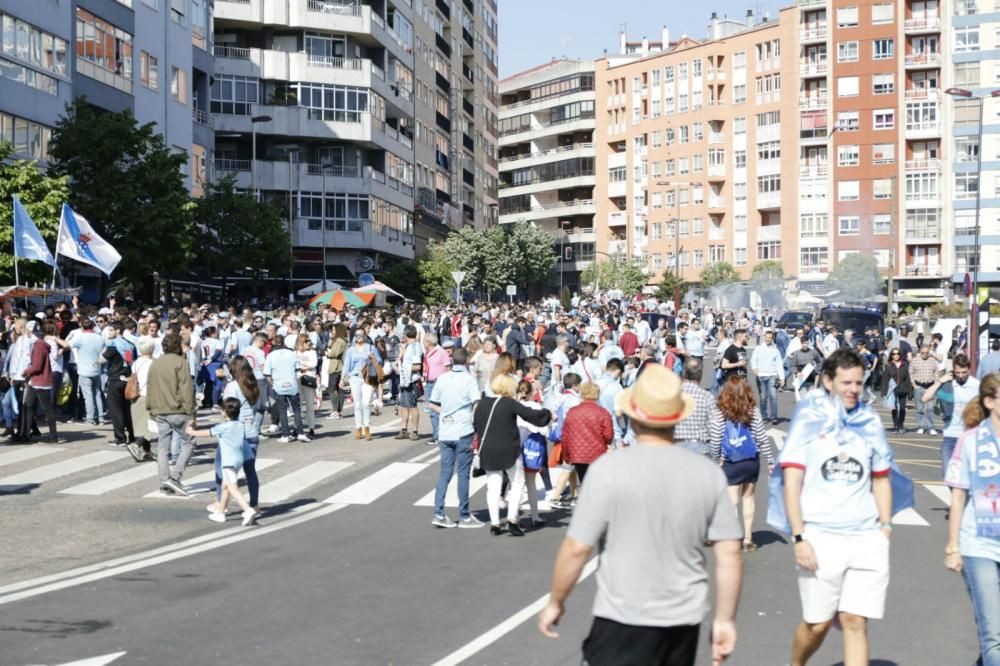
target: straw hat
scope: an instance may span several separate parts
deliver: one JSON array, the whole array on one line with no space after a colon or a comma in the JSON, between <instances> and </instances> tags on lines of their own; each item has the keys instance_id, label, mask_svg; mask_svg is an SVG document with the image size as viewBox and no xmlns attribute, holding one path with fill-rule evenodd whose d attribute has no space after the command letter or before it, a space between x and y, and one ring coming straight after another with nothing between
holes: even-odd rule
<instances>
[{"instance_id":1,"label":"straw hat","mask_svg":"<svg viewBox=\"0 0 1000 666\"><path fill-rule=\"evenodd\" d=\"M615 406L616 411L649 428L659 429L672 427L689 416L695 407L691 397L682 393L682 383L677 374L661 365L649 364L641 373L633 386L622 391L617 396Z\"/></svg>"}]
</instances>

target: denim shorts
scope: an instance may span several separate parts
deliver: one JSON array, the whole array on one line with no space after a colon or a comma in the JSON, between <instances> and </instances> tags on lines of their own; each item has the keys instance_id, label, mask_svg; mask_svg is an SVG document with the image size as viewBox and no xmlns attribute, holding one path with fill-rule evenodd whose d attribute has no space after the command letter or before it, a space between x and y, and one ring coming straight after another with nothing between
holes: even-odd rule
<instances>
[{"instance_id":1,"label":"denim shorts","mask_svg":"<svg viewBox=\"0 0 1000 666\"><path fill-rule=\"evenodd\" d=\"M416 408L417 404L415 387L412 385L408 387L400 387L399 392L399 406L403 408Z\"/></svg>"}]
</instances>

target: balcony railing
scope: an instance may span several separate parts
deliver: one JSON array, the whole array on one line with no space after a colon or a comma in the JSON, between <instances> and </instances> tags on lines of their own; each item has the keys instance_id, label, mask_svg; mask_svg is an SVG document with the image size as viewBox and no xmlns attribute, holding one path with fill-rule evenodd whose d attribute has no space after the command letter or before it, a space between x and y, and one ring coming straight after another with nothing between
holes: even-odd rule
<instances>
[{"instance_id":1,"label":"balcony railing","mask_svg":"<svg viewBox=\"0 0 1000 666\"><path fill-rule=\"evenodd\" d=\"M914 88L906 89L904 93L905 101L930 101L937 100L940 92L938 88L928 88L918 87Z\"/></svg>"},{"instance_id":2,"label":"balcony railing","mask_svg":"<svg viewBox=\"0 0 1000 666\"><path fill-rule=\"evenodd\" d=\"M911 123L907 123L905 129L907 133L919 133L923 134L932 133L940 133L940 125L939 121L926 121L928 122Z\"/></svg>"},{"instance_id":3,"label":"balcony railing","mask_svg":"<svg viewBox=\"0 0 1000 666\"><path fill-rule=\"evenodd\" d=\"M916 229L907 228L905 234L905 238L908 243L939 243L941 237L940 228Z\"/></svg>"},{"instance_id":4,"label":"balcony railing","mask_svg":"<svg viewBox=\"0 0 1000 666\"><path fill-rule=\"evenodd\" d=\"M828 65L827 61L800 60L799 67L801 76L817 76L826 75L828 69Z\"/></svg>"},{"instance_id":5,"label":"balcony railing","mask_svg":"<svg viewBox=\"0 0 1000 666\"><path fill-rule=\"evenodd\" d=\"M933 31L940 30L941 24L941 19L937 16L926 16L924 17L913 17L905 19L904 28L905 32L920 31Z\"/></svg>"},{"instance_id":6,"label":"balcony railing","mask_svg":"<svg viewBox=\"0 0 1000 666\"><path fill-rule=\"evenodd\" d=\"M906 274L910 276L928 276L933 277L941 275L941 266L938 264L908 264L906 267Z\"/></svg>"},{"instance_id":7,"label":"balcony railing","mask_svg":"<svg viewBox=\"0 0 1000 666\"><path fill-rule=\"evenodd\" d=\"M220 58L238 59L249 60L251 56L251 48L235 47L219 45L215 45L213 49L213 53L215 57Z\"/></svg>"},{"instance_id":8,"label":"balcony railing","mask_svg":"<svg viewBox=\"0 0 1000 666\"><path fill-rule=\"evenodd\" d=\"M905 55L905 67L939 67L941 64L941 53L913 53Z\"/></svg>"},{"instance_id":9,"label":"balcony railing","mask_svg":"<svg viewBox=\"0 0 1000 666\"><path fill-rule=\"evenodd\" d=\"M827 176L828 172L828 167L825 163L820 165L800 165L800 178L806 179L809 178L822 178Z\"/></svg>"},{"instance_id":10,"label":"balcony railing","mask_svg":"<svg viewBox=\"0 0 1000 666\"><path fill-rule=\"evenodd\" d=\"M708 208L713 209L724 209L726 206L724 197L720 196L710 196L708 199Z\"/></svg>"},{"instance_id":11,"label":"balcony railing","mask_svg":"<svg viewBox=\"0 0 1000 666\"><path fill-rule=\"evenodd\" d=\"M333 14L361 16L361 4L356 2L342 2L335 0L307 0L307 10L327 14Z\"/></svg>"},{"instance_id":12,"label":"balcony railing","mask_svg":"<svg viewBox=\"0 0 1000 666\"><path fill-rule=\"evenodd\" d=\"M814 109L824 109L828 107L829 100L828 95L825 94L821 95L801 95L799 99L799 108L803 110Z\"/></svg>"},{"instance_id":13,"label":"balcony railing","mask_svg":"<svg viewBox=\"0 0 1000 666\"><path fill-rule=\"evenodd\" d=\"M351 58L327 56L307 54L307 64L314 66L339 69L361 70L362 66L362 59L358 58ZM375 66L373 63L373 72Z\"/></svg>"},{"instance_id":14,"label":"balcony railing","mask_svg":"<svg viewBox=\"0 0 1000 666\"><path fill-rule=\"evenodd\" d=\"M816 41L825 40L828 32L827 26L814 27L804 28L800 30L800 41Z\"/></svg>"},{"instance_id":15,"label":"balcony railing","mask_svg":"<svg viewBox=\"0 0 1000 666\"><path fill-rule=\"evenodd\" d=\"M359 178L359 168L355 165L330 165L326 167L326 176L336 178ZM322 164L309 163L305 165L308 175L319 176L323 175L324 169ZM373 171L372 178L378 180L375 174L382 175L378 172ZM384 176L380 182L384 182Z\"/></svg>"},{"instance_id":16,"label":"balcony railing","mask_svg":"<svg viewBox=\"0 0 1000 666\"><path fill-rule=\"evenodd\" d=\"M249 172L251 169L251 160L225 159L218 158L214 160L214 168L216 172Z\"/></svg>"},{"instance_id":17,"label":"balcony railing","mask_svg":"<svg viewBox=\"0 0 1000 666\"><path fill-rule=\"evenodd\" d=\"M608 214L608 227L617 226L624 226L627 222L627 212L614 212Z\"/></svg>"},{"instance_id":18,"label":"balcony railing","mask_svg":"<svg viewBox=\"0 0 1000 666\"><path fill-rule=\"evenodd\" d=\"M825 6L826 0L798 0L798 6L802 8L819 7Z\"/></svg>"},{"instance_id":19,"label":"balcony railing","mask_svg":"<svg viewBox=\"0 0 1000 666\"><path fill-rule=\"evenodd\" d=\"M529 153L520 154L501 158L499 162L503 163L527 159L547 156L571 151L593 149L594 143L578 143L554 148L542 151L536 151Z\"/></svg>"},{"instance_id":20,"label":"balcony railing","mask_svg":"<svg viewBox=\"0 0 1000 666\"><path fill-rule=\"evenodd\" d=\"M214 117L202 110L197 108L192 108L192 114L194 122L208 127L214 129L215 127L215 122Z\"/></svg>"},{"instance_id":21,"label":"balcony railing","mask_svg":"<svg viewBox=\"0 0 1000 666\"><path fill-rule=\"evenodd\" d=\"M905 161L905 167L906 171L931 171L940 172L941 167L940 160L936 159L914 159Z\"/></svg>"},{"instance_id":22,"label":"balcony railing","mask_svg":"<svg viewBox=\"0 0 1000 666\"><path fill-rule=\"evenodd\" d=\"M709 133L708 140L708 144L725 144L725 134L721 133Z\"/></svg>"}]
</instances>

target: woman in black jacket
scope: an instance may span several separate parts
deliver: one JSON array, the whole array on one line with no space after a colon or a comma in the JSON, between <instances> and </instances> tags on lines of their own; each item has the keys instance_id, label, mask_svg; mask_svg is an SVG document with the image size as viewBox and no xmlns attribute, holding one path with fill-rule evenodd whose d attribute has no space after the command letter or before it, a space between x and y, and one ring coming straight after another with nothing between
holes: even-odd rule
<instances>
[{"instance_id":1,"label":"woman in black jacket","mask_svg":"<svg viewBox=\"0 0 1000 666\"><path fill-rule=\"evenodd\" d=\"M515 399L517 380L506 374L495 375L491 383L491 390L497 397L485 397L478 402L474 415L474 427L479 443L478 450L481 468L487 475L487 501L491 524L491 534L498 535L504 532L500 519L500 503L504 472L511 478L508 507L507 531L513 536L524 536L518 521L518 512L521 498L525 485L525 478L521 454L521 440L517 422L518 417L535 426L542 427L551 422L551 414L547 409L535 410L523 405Z\"/></svg>"},{"instance_id":2,"label":"woman in black jacket","mask_svg":"<svg viewBox=\"0 0 1000 666\"><path fill-rule=\"evenodd\" d=\"M904 424L906 413L906 401L913 391L913 387L910 377L909 366L898 347L889 350L887 363L882 376L881 391L884 397L888 395L890 382L896 382L893 391L895 399L895 406L892 410L893 432L901 434L905 432Z\"/></svg>"}]
</instances>

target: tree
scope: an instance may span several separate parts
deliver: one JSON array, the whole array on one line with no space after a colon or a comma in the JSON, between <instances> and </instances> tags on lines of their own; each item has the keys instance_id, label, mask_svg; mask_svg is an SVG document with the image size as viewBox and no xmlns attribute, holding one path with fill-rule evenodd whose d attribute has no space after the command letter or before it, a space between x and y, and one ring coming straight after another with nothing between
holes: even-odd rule
<instances>
[{"instance_id":1,"label":"tree","mask_svg":"<svg viewBox=\"0 0 1000 666\"><path fill-rule=\"evenodd\" d=\"M683 303L685 297L691 285L682 279L674 275L672 269L665 269L662 275L661 280L658 286L656 295L659 300L665 302L674 302L677 288L680 287L680 301Z\"/></svg>"},{"instance_id":2,"label":"tree","mask_svg":"<svg viewBox=\"0 0 1000 666\"><path fill-rule=\"evenodd\" d=\"M758 293L763 303L769 307L780 306L784 284L783 267L779 261L768 260L755 265L751 275L751 284Z\"/></svg>"},{"instance_id":3,"label":"tree","mask_svg":"<svg viewBox=\"0 0 1000 666\"><path fill-rule=\"evenodd\" d=\"M701 285L704 287L725 286L737 282L741 279L738 272L729 262L721 261L723 262L712 263L706 266L700 273Z\"/></svg>"},{"instance_id":4,"label":"tree","mask_svg":"<svg viewBox=\"0 0 1000 666\"><path fill-rule=\"evenodd\" d=\"M14 284L13 259L13 195L16 195L37 227L53 254L58 231L62 203L69 199L69 189L66 179L47 175L39 169L36 162L24 160L8 161L13 153L11 144L0 141L0 221L0 264L0 281L4 284ZM52 268L45 264L35 261L19 261L19 274L21 283L49 282L52 276Z\"/></svg>"},{"instance_id":5,"label":"tree","mask_svg":"<svg viewBox=\"0 0 1000 666\"><path fill-rule=\"evenodd\" d=\"M432 243L427 254L418 261L417 268L423 300L426 304L437 304L446 303L452 300L455 286L451 273L456 270L449 260L446 248L442 244Z\"/></svg>"},{"instance_id":6,"label":"tree","mask_svg":"<svg viewBox=\"0 0 1000 666\"><path fill-rule=\"evenodd\" d=\"M503 290L509 284L514 284L526 290L548 282L556 260L552 237L541 229L524 222L517 222L511 225L495 226L483 232L466 227L452 233L443 244L448 262L458 270L465 271L466 278L462 286L479 287L486 291L487 295Z\"/></svg>"},{"instance_id":7,"label":"tree","mask_svg":"<svg viewBox=\"0 0 1000 666\"><path fill-rule=\"evenodd\" d=\"M386 265L378 277L381 282L403 295L407 299L423 303L424 298L419 268L421 259L417 261L397 261Z\"/></svg>"},{"instance_id":8,"label":"tree","mask_svg":"<svg viewBox=\"0 0 1000 666\"><path fill-rule=\"evenodd\" d=\"M507 249L512 260L514 272L507 284L514 284L527 290L544 286L549 283L557 260L552 237L541 228L522 221L510 225L507 242Z\"/></svg>"},{"instance_id":9,"label":"tree","mask_svg":"<svg viewBox=\"0 0 1000 666\"><path fill-rule=\"evenodd\" d=\"M88 219L96 231L122 255L115 278L125 278L136 287L143 285L145 296L152 296L153 272L171 273L186 268L191 257L193 238L191 231L191 201L182 176L188 157L186 153L170 151L154 123L139 126L131 111L98 114L81 98L76 98L58 122L50 144L50 174L69 177L72 184L70 203L76 211Z\"/></svg>"},{"instance_id":10,"label":"tree","mask_svg":"<svg viewBox=\"0 0 1000 666\"><path fill-rule=\"evenodd\" d=\"M852 301L864 300L881 292L882 279L880 275L877 260L872 256L857 252L848 254L840 261L830 274L828 280L831 286L840 291L845 300Z\"/></svg>"},{"instance_id":11,"label":"tree","mask_svg":"<svg viewBox=\"0 0 1000 666\"><path fill-rule=\"evenodd\" d=\"M257 201L253 195L236 189L234 176L229 175L217 183L208 185L202 198L196 201L193 214L195 224L193 232L197 242L193 266L211 275L231 276L249 268L254 276L266 271L279 275L288 272L291 262L288 232L277 210L270 204Z\"/></svg>"},{"instance_id":12,"label":"tree","mask_svg":"<svg viewBox=\"0 0 1000 666\"><path fill-rule=\"evenodd\" d=\"M641 291L648 281L647 275L644 271L646 265L643 261L635 259L616 258L594 262L581 273L581 284L592 286L603 291L614 289L618 289L628 295L633 295Z\"/></svg>"}]
</instances>

